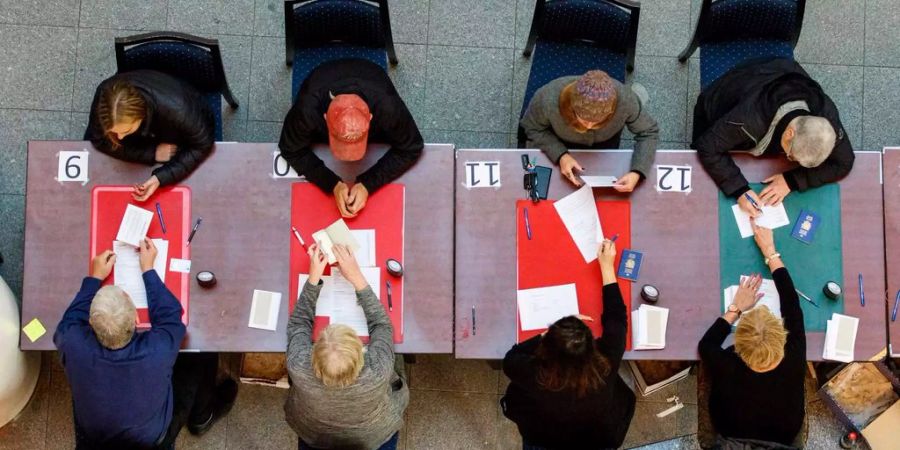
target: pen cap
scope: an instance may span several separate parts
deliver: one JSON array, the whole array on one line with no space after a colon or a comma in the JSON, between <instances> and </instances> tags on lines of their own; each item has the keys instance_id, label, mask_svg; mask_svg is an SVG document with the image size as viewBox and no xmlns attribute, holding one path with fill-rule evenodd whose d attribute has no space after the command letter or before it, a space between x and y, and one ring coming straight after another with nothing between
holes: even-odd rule
<instances>
[{"instance_id":1,"label":"pen cap","mask_svg":"<svg viewBox=\"0 0 900 450\"><path fill-rule=\"evenodd\" d=\"M213 272L207 271L200 271L196 276L197 281L200 286L206 288L210 288L216 285L217 281Z\"/></svg>"},{"instance_id":2,"label":"pen cap","mask_svg":"<svg viewBox=\"0 0 900 450\"><path fill-rule=\"evenodd\" d=\"M838 299L842 293L842 289L840 285L833 281L828 281L823 288L823 292L827 298L834 300Z\"/></svg>"},{"instance_id":3,"label":"pen cap","mask_svg":"<svg viewBox=\"0 0 900 450\"><path fill-rule=\"evenodd\" d=\"M642 299L650 303L656 303L659 299L659 290L654 286L648 284L644 284L641 290L641 295Z\"/></svg>"},{"instance_id":4,"label":"pen cap","mask_svg":"<svg viewBox=\"0 0 900 450\"><path fill-rule=\"evenodd\" d=\"M403 269L402 264L398 261L392 258L386 260L386 269L389 274L395 277L401 277L403 273Z\"/></svg>"}]
</instances>

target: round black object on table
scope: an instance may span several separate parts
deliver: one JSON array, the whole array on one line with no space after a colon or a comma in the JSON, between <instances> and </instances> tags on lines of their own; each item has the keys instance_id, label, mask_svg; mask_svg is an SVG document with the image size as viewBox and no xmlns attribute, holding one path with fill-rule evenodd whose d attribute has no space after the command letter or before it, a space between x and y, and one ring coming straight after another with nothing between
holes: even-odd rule
<instances>
[{"instance_id":1,"label":"round black object on table","mask_svg":"<svg viewBox=\"0 0 900 450\"><path fill-rule=\"evenodd\" d=\"M828 281L823 288L823 292L828 299L836 300L841 296L842 292L841 286L837 283L833 281Z\"/></svg>"},{"instance_id":2,"label":"round black object on table","mask_svg":"<svg viewBox=\"0 0 900 450\"><path fill-rule=\"evenodd\" d=\"M207 271L202 271L197 274L196 278L200 286L206 288L210 288L216 285L217 281L213 272Z\"/></svg>"},{"instance_id":3,"label":"round black object on table","mask_svg":"<svg viewBox=\"0 0 900 450\"><path fill-rule=\"evenodd\" d=\"M386 266L387 272L391 275L395 277L401 277L403 273L403 268L401 263L393 258L387 259L385 264Z\"/></svg>"},{"instance_id":4,"label":"round black object on table","mask_svg":"<svg viewBox=\"0 0 900 450\"><path fill-rule=\"evenodd\" d=\"M641 290L641 295L642 299L650 303L656 303L659 299L659 290L654 286L645 283Z\"/></svg>"}]
</instances>

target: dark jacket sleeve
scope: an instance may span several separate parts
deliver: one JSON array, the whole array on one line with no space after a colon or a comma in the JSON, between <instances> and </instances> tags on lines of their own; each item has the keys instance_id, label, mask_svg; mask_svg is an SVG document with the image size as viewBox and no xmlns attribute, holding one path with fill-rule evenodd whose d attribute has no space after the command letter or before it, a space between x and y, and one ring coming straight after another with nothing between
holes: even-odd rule
<instances>
[{"instance_id":1,"label":"dark jacket sleeve","mask_svg":"<svg viewBox=\"0 0 900 450\"><path fill-rule=\"evenodd\" d=\"M724 194L731 197L736 197L749 190L749 184L729 152L745 141L748 137L743 128L744 105L738 105L723 117L719 119L693 142L693 146L697 151L699 159L705 170Z\"/></svg>"},{"instance_id":2,"label":"dark jacket sleeve","mask_svg":"<svg viewBox=\"0 0 900 450\"><path fill-rule=\"evenodd\" d=\"M721 373L725 367L726 363L725 353L721 346L731 331L731 326L725 319L720 317L711 326L706 332L699 342L698 349L702 362L706 365L711 374Z\"/></svg>"},{"instance_id":3,"label":"dark jacket sleeve","mask_svg":"<svg viewBox=\"0 0 900 450\"><path fill-rule=\"evenodd\" d=\"M85 277L82 282L82 286L69 306L64 313L56 328L54 335L54 342L57 348L61 348L65 338L65 334L67 330L74 326L89 326L89 314L90 308L93 298L101 286L101 280L93 277Z\"/></svg>"},{"instance_id":4,"label":"dark jacket sleeve","mask_svg":"<svg viewBox=\"0 0 900 450\"><path fill-rule=\"evenodd\" d=\"M842 129L840 133L844 134L843 138L839 141L829 157L821 165L811 168L798 167L784 173L785 179L792 190L802 191L840 180L848 174L853 167L855 155L849 139Z\"/></svg>"},{"instance_id":5,"label":"dark jacket sleeve","mask_svg":"<svg viewBox=\"0 0 900 450\"><path fill-rule=\"evenodd\" d=\"M186 93L183 99L184 104L180 111L157 111L158 114L166 114L172 116L167 122L177 129L177 134L180 139L177 152L172 159L153 171L154 175L159 179L161 186L177 183L186 178L211 154L214 145L215 127L212 114L199 96L191 96Z\"/></svg>"},{"instance_id":6,"label":"dark jacket sleeve","mask_svg":"<svg viewBox=\"0 0 900 450\"><path fill-rule=\"evenodd\" d=\"M177 353L187 329L181 320L183 310L179 301L162 282L155 270L151 269L142 274L146 291L149 311L149 316L152 328L148 333L153 345L168 348Z\"/></svg>"},{"instance_id":7,"label":"dark jacket sleeve","mask_svg":"<svg viewBox=\"0 0 900 450\"><path fill-rule=\"evenodd\" d=\"M601 352L609 358L611 366L611 373L616 373L620 364L625 350L627 335L627 311L617 282L603 285L603 311L601 320L603 331L602 337L596 341Z\"/></svg>"},{"instance_id":8,"label":"dark jacket sleeve","mask_svg":"<svg viewBox=\"0 0 900 450\"><path fill-rule=\"evenodd\" d=\"M305 176L306 180L316 185L323 191L330 194L341 179L325 165L323 161L315 155L312 149L316 125L312 117L316 113L304 110L314 106L305 104L304 99L300 96L289 112L284 121L279 143L279 147L282 156L299 175Z\"/></svg>"},{"instance_id":9,"label":"dark jacket sleeve","mask_svg":"<svg viewBox=\"0 0 900 450\"><path fill-rule=\"evenodd\" d=\"M155 165L155 150L156 144L142 137L133 134L122 140L120 148L114 149L99 121L97 110L102 84L95 91L89 116L89 122L84 135L84 140L90 141L95 149L112 157L129 162L151 165Z\"/></svg>"},{"instance_id":10,"label":"dark jacket sleeve","mask_svg":"<svg viewBox=\"0 0 900 450\"><path fill-rule=\"evenodd\" d=\"M537 335L521 343L516 344L507 352L502 362L502 368L505 375L512 381L523 381L533 377L533 370L531 362L535 352L542 339L542 335Z\"/></svg>"},{"instance_id":11,"label":"dark jacket sleeve","mask_svg":"<svg viewBox=\"0 0 900 450\"><path fill-rule=\"evenodd\" d=\"M375 370L384 374L390 374L394 368L395 359L393 339L394 330L392 322L383 305L370 286L368 286L362 290L356 292L357 302L363 309L367 321L369 336L369 342L366 357L366 363Z\"/></svg>"},{"instance_id":12,"label":"dark jacket sleeve","mask_svg":"<svg viewBox=\"0 0 900 450\"><path fill-rule=\"evenodd\" d=\"M383 186L399 177L415 163L421 155L424 147L424 141L412 116L399 97L393 106L380 114L389 113L390 117L382 117L378 120L386 128L384 134L390 147L378 162L357 177L357 181L363 184L371 195Z\"/></svg>"},{"instance_id":13,"label":"dark jacket sleeve","mask_svg":"<svg viewBox=\"0 0 900 450\"><path fill-rule=\"evenodd\" d=\"M781 311L785 328L788 332L787 342L786 344L787 348L801 353L805 355L806 343L805 329L802 309L799 304L800 300L790 275L787 269L782 267L773 272L773 279L779 294Z\"/></svg>"}]
</instances>

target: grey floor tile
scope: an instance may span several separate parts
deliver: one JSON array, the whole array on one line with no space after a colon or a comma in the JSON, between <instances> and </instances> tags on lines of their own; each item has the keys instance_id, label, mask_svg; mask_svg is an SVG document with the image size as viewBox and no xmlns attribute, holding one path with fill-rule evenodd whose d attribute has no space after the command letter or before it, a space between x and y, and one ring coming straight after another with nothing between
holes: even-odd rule
<instances>
[{"instance_id":1,"label":"grey floor tile","mask_svg":"<svg viewBox=\"0 0 900 450\"><path fill-rule=\"evenodd\" d=\"M687 43L692 31L690 27L691 9L690 0L656 0L641 3L640 20L636 52L639 54L661 56L677 56Z\"/></svg>"},{"instance_id":2,"label":"grey floor tile","mask_svg":"<svg viewBox=\"0 0 900 450\"><path fill-rule=\"evenodd\" d=\"M254 34L258 36L284 36L284 2L280 0L255 0L254 30Z\"/></svg>"},{"instance_id":3,"label":"grey floor tile","mask_svg":"<svg viewBox=\"0 0 900 450\"><path fill-rule=\"evenodd\" d=\"M515 33L516 2L507 0L468 0L438 1L431 1L428 24L428 44L488 47L512 47Z\"/></svg>"},{"instance_id":4,"label":"grey floor tile","mask_svg":"<svg viewBox=\"0 0 900 450\"><path fill-rule=\"evenodd\" d=\"M287 449L296 448L297 442L297 436L285 421L284 416L283 405L287 395L287 389L241 384L236 403L227 417L226 440L228 448L233 448L246 450L267 449Z\"/></svg>"},{"instance_id":5,"label":"grey floor tile","mask_svg":"<svg viewBox=\"0 0 900 450\"><path fill-rule=\"evenodd\" d=\"M72 140L79 141L83 140L85 131L89 122L89 113L85 112L73 112L70 122L68 140Z\"/></svg>"},{"instance_id":6,"label":"grey floor tile","mask_svg":"<svg viewBox=\"0 0 900 450\"><path fill-rule=\"evenodd\" d=\"M806 3L803 28L795 52L797 60L804 63L808 62L813 63L859 65L863 64L864 42L859 37L865 35L865 0L817 0Z\"/></svg>"},{"instance_id":7,"label":"grey floor tile","mask_svg":"<svg viewBox=\"0 0 900 450\"><path fill-rule=\"evenodd\" d=\"M814 80L820 83L823 89L835 103L837 107L846 132L854 145L857 149L863 142L862 128L863 110L863 90L864 68L860 66L847 66L804 64L803 66Z\"/></svg>"},{"instance_id":8,"label":"grey floor tile","mask_svg":"<svg viewBox=\"0 0 900 450\"><path fill-rule=\"evenodd\" d=\"M661 442L639 447L635 447L635 450L698 450L701 448L695 434Z\"/></svg>"},{"instance_id":9,"label":"grey floor tile","mask_svg":"<svg viewBox=\"0 0 900 450\"><path fill-rule=\"evenodd\" d=\"M15 108L53 110L70 110L72 106L72 91L75 68L76 28L70 28L8 25L0 25L0 67L7 69L0 71L0 108Z\"/></svg>"},{"instance_id":10,"label":"grey floor tile","mask_svg":"<svg viewBox=\"0 0 900 450\"><path fill-rule=\"evenodd\" d=\"M115 74L117 70L114 45L115 38L140 33L139 31L83 28L79 31L77 49L73 111L89 112L97 86L104 80Z\"/></svg>"},{"instance_id":11,"label":"grey floor tile","mask_svg":"<svg viewBox=\"0 0 900 450\"><path fill-rule=\"evenodd\" d=\"M695 404L685 404L682 409L674 413L676 423L675 432L676 436L686 436L697 433L698 425L698 406Z\"/></svg>"},{"instance_id":12,"label":"grey floor tile","mask_svg":"<svg viewBox=\"0 0 900 450\"><path fill-rule=\"evenodd\" d=\"M420 127L425 123L426 60L427 49L426 45L402 44L395 44L399 64L395 66L389 66L389 75L397 90L415 120Z\"/></svg>"},{"instance_id":13,"label":"grey floor tile","mask_svg":"<svg viewBox=\"0 0 900 450\"><path fill-rule=\"evenodd\" d=\"M230 114L244 120L248 117L250 90L250 83L252 52L252 37L246 36L222 35L209 35L208 37L218 39L221 48L223 64L229 86L240 106L233 111L223 98L222 102L223 108L223 117Z\"/></svg>"},{"instance_id":14,"label":"grey floor tile","mask_svg":"<svg viewBox=\"0 0 900 450\"><path fill-rule=\"evenodd\" d=\"M505 375L502 370L499 371L498 388L497 392L501 397L505 394L510 382L509 378Z\"/></svg>"},{"instance_id":15,"label":"grey floor tile","mask_svg":"<svg viewBox=\"0 0 900 450\"><path fill-rule=\"evenodd\" d=\"M429 8L429 0L392 0L389 5L390 18L393 38L395 43L407 43L424 44L428 42Z\"/></svg>"},{"instance_id":16,"label":"grey floor tile","mask_svg":"<svg viewBox=\"0 0 900 450\"><path fill-rule=\"evenodd\" d=\"M688 83L686 99L685 118L685 142L692 142L693 126L693 113L696 102L700 92L700 68L699 59L690 58L685 65L688 67Z\"/></svg>"},{"instance_id":17,"label":"grey floor tile","mask_svg":"<svg viewBox=\"0 0 900 450\"><path fill-rule=\"evenodd\" d=\"M247 142L248 121L246 119L238 117L238 113L223 103L223 137L222 141L229 142Z\"/></svg>"},{"instance_id":18,"label":"grey floor tile","mask_svg":"<svg viewBox=\"0 0 900 450\"><path fill-rule=\"evenodd\" d=\"M900 67L900 48L896 45L900 38L900 29L897 25L900 20L900 2L893 0L867 0L866 4L865 21L865 64L870 65Z\"/></svg>"},{"instance_id":19,"label":"grey floor tile","mask_svg":"<svg viewBox=\"0 0 900 450\"><path fill-rule=\"evenodd\" d=\"M0 229L0 252L3 256L5 262L0 265L0 275L10 288L20 304L22 298L24 251L24 218L25 196L14 194L0 194L0 221L3 225Z\"/></svg>"},{"instance_id":20,"label":"grey floor tile","mask_svg":"<svg viewBox=\"0 0 900 450\"><path fill-rule=\"evenodd\" d=\"M457 149L464 148L508 148L508 133L479 132L469 131L458 131L425 129L421 129L425 141L429 143L449 143L454 144Z\"/></svg>"},{"instance_id":21,"label":"grey floor tile","mask_svg":"<svg viewBox=\"0 0 900 450\"><path fill-rule=\"evenodd\" d=\"M180 450L226 450L228 447L228 420L221 420L202 436L196 436L190 433L186 427L183 427L176 440L176 448ZM260 435L255 435L255 440L264 440L266 436ZM233 409L229 414L235 413Z\"/></svg>"},{"instance_id":22,"label":"grey floor tile","mask_svg":"<svg viewBox=\"0 0 900 450\"><path fill-rule=\"evenodd\" d=\"M167 0L82 0L80 19L80 26L96 28L136 29L152 31L165 29L166 23L166 16Z\"/></svg>"},{"instance_id":23,"label":"grey floor tile","mask_svg":"<svg viewBox=\"0 0 900 450\"><path fill-rule=\"evenodd\" d=\"M525 47L532 22L536 0L516 0L516 20L515 41L514 46L518 49L523 49Z\"/></svg>"},{"instance_id":24,"label":"grey floor tile","mask_svg":"<svg viewBox=\"0 0 900 450\"><path fill-rule=\"evenodd\" d=\"M837 419L831 411L819 398L815 397L808 400L807 405L807 412L809 424L808 436L805 449L820 449L839 448L837 444L843 434L849 430ZM868 448L868 445L863 445L860 450Z\"/></svg>"},{"instance_id":25,"label":"grey floor tile","mask_svg":"<svg viewBox=\"0 0 900 450\"><path fill-rule=\"evenodd\" d=\"M520 48L513 50L513 62L514 66L511 98L509 132L512 133L517 133L519 122L523 108L524 97L527 84L530 73L532 58L522 56Z\"/></svg>"},{"instance_id":26,"label":"grey floor tile","mask_svg":"<svg viewBox=\"0 0 900 450\"><path fill-rule=\"evenodd\" d=\"M31 400L15 419L0 428L0 450L43 449L46 441L46 432L48 416L48 407L50 400L50 366L44 361L41 365L40 375ZM5 264L0 266L1 275ZM0 202L4 196L0 195ZM2 227L0 227L0 234L2 234Z\"/></svg>"},{"instance_id":27,"label":"grey floor tile","mask_svg":"<svg viewBox=\"0 0 900 450\"><path fill-rule=\"evenodd\" d=\"M677 390L677 394L682 402L686 404L692 404L696 405L698 401L697 398L697 375L693 373L686 378L675 383ZM698 366L691 370L696 371L698 370Z\"/></svg>"},{"instance_id":28,"label":"grey floor tile","mask_svg":"<svg viewBox=\"0 0 900 450\"><path fill-rule=\"evenodd\" d=\"M281 131L283 123L281 122L253 121L248 122L247 134L246 138L248 142L259 142L270 143L279 141Z\"/></svg>"},{"instance_id":29,"label":"grey floor tile","mask_svg":"<svg viewBox=\"0 0 900 450\"><path fill-rule=\"evenodd\" d=\"M251 71L250 95L248 107L249 120L279 121L283 120L291 106L291 69L285 65L284 57L285 53L283 38L271 37L254 37Z\"/></svg>"},{"instance_id":30,"label":"grey floor tile","mask_svg":"<svg viewBox=\"0 0 900 450\"><path fill-rule=\"evenodd\" d=\"M688 69L685 65L679 63L677 58L646 56L638 55L636 59L636 68L632 79L646 88L649 94L649 100L645 108L657 122L660 130L659 136L662 141L685 141L684 131Z\"/></svg>"},{"instance_id":31,"label":"grey floor tile","mask_svg":"<svg viewBox=\"0 0 900 450\"><path fill-rule=\"evenodd\" d=\"M410 388L416 390L431 390L485 393L496 395L496 388L498 381L498 371L491 368L485 360L462 360L456 359L450 354L442 355L419 355L416 362L407 366L410 374Z\"/></svg>"},{"instance_id":32,"label":"grey floor tile","mask_svg":"<svg viewBox=\"0 0 900 450\"><path fill-rule=\"evenodd\" d=\"M660 419L655 415L671 406L666 403L637 402L635 406L635 412L623 445L626 448L658 442L675 437L676 419L674 415L669 415Z\"/></svg>"},{"instance_id":33,"label":"grey floor tile","mask_svg":"<svg viewBox=\"0 0 900 450\"><path fill-rule=\"evenodd\" d=\"M408 425L407 448L418 450L457 450L496 449L498 434L498 410L496 394L481 394L438 391L412 391L407 415L409 419Z\"/></svg>"},{"instance_id":34,"label":"grey floor tile","mask_svg":"<svg viewBox=\"0 0 900 450\"><path fill-rule=\"evenodd\" d=\"M64 372L51 370L50 392L48 408L48 416L45 448L49 450L60 450L71 449L75 447L73 413L70 387ZM51 359L56 359L54 354Z\"/></svg>"},{"instance_id":35,"label":"grey floor tile","mask_svg":"<svg viewBox=\"0 0 900 450\"><path fill-rule=\"evenodd\" d=\"M209 34L224 34L253 35L254 21L249 19L254 18L254 0L168 0L167 11L167 28L186 32L202 36Z\"/></svg>"},{"instance_id":36,"label":"grey floor tile","mask_svg":"<svg viewBox=\"0 0 900 450\"><path fill-rule=\"evenodd\" d=\"M59 111L42 111L11 109L0 109L0 193L25 194L25 174L27 155L27 140L49 139L66 139L69 135L69 125L71 113Z\"/></svg>"},{"instance_id":37,"label":"grey floor tile","mask_svg":"<svg viewBox=\"0 0 900 450\"><path fill-rule=\"evenodd\" d=\"M497 450L517 450L522 449L522 438L515 423L505 417L502 412L502 408L499 404L499 395L497 407L498 409L498 434Z\"/></svg>"},{"instance_id":38,"label":"grey floor tile","mask_svg":"<svg viewBox=\"0 0 900 450\"><path fill-rule=\"evenodd\" d=\"M863 146L856 145L858 150L875 150L880 151L884 146L900 144L900 129L894 126L887 125L900 123L900 110L896 107L900 102L900 71L892 68L884 68L866 67L864 84L865 88L863 112Z\"/></svg>"},{"instance_id":39,"label":"grey floor tile","mask_svg":"<svg viewBox=\"0 0 900 450\"><path fill-rule=\"evenodd\" d=\"M0 0L0 23L7 23L31 25L74 26L78 26L78 19L80 0L31 0L27 1L19 0Z\"/></svg>"},{"instance_id":40,"label":"grey floor tile","mask_svg":"<svg viewBox=\"0 0 900 450\"><path fill-rule=\"evenodd\" d=\"M446 47L429 45L427 58L426 105L426 121L418 126L425 128L505 132L509 126L512 62L509 49Z\"/></svg>"}]
</instances>

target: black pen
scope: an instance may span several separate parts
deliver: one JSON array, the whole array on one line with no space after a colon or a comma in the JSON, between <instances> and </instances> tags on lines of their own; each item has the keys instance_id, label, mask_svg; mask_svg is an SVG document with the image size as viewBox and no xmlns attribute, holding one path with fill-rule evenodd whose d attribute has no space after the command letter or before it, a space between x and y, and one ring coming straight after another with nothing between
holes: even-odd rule
<instances>
[{"instance_id":1,"label":"black pen","mask_svg":"<svg viewBox=\"0 0 900 450\"><path fill-rule=\"evenodd\" d=\"M187 246L189 246L191 242L195 235L195 234L199 227L202 221L202 216L200 219L199 217L191 232L187 241Z\"/></svg>"},{"instance_id":2,"label":"black pen","mask_svg":"<svg viewBox=\"0 0 900 450\"><path fill-rule=\"evenodd\" d=\"M524 219L527 236L527 237L530 241L532 238L532 230L530 224L529 216L527 208L524 208Z\"/></svg>"},{"instance_id":3,"label":"black pen","mask_svg":"<svg viewBox=\"0 0 900 450\"><path fill-rule=\"evenodd\" d=\"M392 312L392 288L391 284L389 280L386 280L387 296L388 302L389 312Z\"/></svg>"},{"instance_id":4,"label":"black pen","mask_svg":"<svg viewBox=\"0 0 900 450\"><path fill-rule=\"evenodd\" d=\"M161 227L163 233L166 234L166 228L161 209L161 206L159 202L156 202L156 211L157 211Z\"/></svg>"},{"instance_id":5,"label":"black pen","mask_svg":"<svg viewBox=\"0 0 900 450\"><path fill-rule=\"evenodd\" d=\"M473 336L476 335L476 320L475 311L475 307L473 304L472 309L472 334Z\"/></svg>"}]
</instances>

